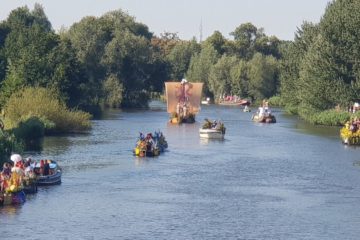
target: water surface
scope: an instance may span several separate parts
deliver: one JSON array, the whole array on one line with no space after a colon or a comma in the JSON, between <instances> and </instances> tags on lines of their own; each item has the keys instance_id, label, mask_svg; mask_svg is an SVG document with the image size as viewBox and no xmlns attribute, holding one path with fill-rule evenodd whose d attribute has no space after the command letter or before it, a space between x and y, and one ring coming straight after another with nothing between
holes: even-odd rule
<instances>
[{"instance_id":1,"label":"water surface","mask_svg":"<svg viewBox=\"0 0 360 240\"><path fill-rule=\"evenodd\" d=\"M317 127L306 124L294 117L285 115L279 110L273 111L279 123L267 125L251 122L251 113L244 113L237 107L215 106L204 106L196 119L201 122L205 117L224 120L227 130L225 141L209 141L199 139L198 130L202 123L176 126L167 123L168 116L163 103L155 103L149 111L127 111L113 110L106 113L103 119L93 121L93 130L88 134L52 137L46 137L42 153L30 153L36 158L50 158L58 161L63 168L62 185L40 188L36 195L28 196L27 202L21 206L0 208L0 239L7 239L360 239L360 167L359 148L350 148L342 145L338 135L339 128ZM169 143L169 150L157 158L137 158L131 155L139 131L145 133L162 130Z\"/></svg>"}]
</instances>

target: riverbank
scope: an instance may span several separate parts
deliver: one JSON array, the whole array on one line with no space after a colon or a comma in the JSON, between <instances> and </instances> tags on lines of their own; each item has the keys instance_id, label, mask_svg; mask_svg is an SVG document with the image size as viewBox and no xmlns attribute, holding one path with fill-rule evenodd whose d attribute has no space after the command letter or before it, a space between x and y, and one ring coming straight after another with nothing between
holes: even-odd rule
<instances>
[{"instance_id":1,"label":"riverbank","mask_svg":"<svg viewBox=\"0 0 360 240\"><path fill-rule=\"evenodd\" d=\"M82 111L74 110L67 108L65 104L60 100L60 96L54 91L45 88L37 87L38 88L29 87L21 90L13 94L7 101L2 111L3 127L4 127L3 138L0 138L0 149L1 159L8 159L12 151L13 152L21 153L24 150L41 150L42 138L47 135L77 133L87 132L91 129L90 114ZM15 144L24 146L21 148L10 147Z\"/></svg>"},{"instance_id":2,"label":"riverbank","mask_svg":"<svg viewBox=\"0 0 360 240\"><path fill-rule=\"evenodd\" d=\"M359 111L355 113L351 113L346 110L338 109L331 109L323 111L317 110L312 109L302 108L298 106L292 106L286 105L280 96L274 96L269 99L269 105L271 106L280 107L284 109L288 113L292 115L296 115L308 122L315 125L334 126L344 126L345 123L356 117L360 119L360 113Z\"/></svg>"}]
</instances>

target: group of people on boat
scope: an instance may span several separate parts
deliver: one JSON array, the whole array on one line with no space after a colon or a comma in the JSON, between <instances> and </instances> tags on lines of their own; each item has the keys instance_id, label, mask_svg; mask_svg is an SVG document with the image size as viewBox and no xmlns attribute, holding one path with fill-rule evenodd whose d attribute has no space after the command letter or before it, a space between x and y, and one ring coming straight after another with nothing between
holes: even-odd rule
<instances>
[{"instance_id":1,"label":"group of people on boat","mask_svg":"<svg viewBox=\"0 0 360 240\"><path fill-rule=\"evenodd\" d=\"M160 155L160 153L165 151L165 150L168 146L167 142L165 139L165 137L162 132L158 131L156 133L156 130L154 134L150 133L149 132L146 136L142 133L140 133L139 138L137 142L134 150L134 154L137 156L143 157L148 156L156 156Z\"/></svg>"},{"instance_id":2,"label":"group of people on boat","mask_svg":"<svg viewBox=\"0 0 360 240\"><path fill-rule=\"evenodd\" d=\"M181 119L185 119L188 118L191 111L191 107L189 103L185 102L178 102L176 107L176 111L177 117Z\"/></svg>"},{"instance_id":3,"label":"group of people on boat","mask_svg":"<svg viewBox=\"0 0 360 240\"><path fill-rule=\"evenodd\" d=\"M345 128L352 132L353 133L358 132L356 131L360 130L360 119L356 117L349 120L351 121L347 121L345 124Z\"/></svg>"},{"instance_id":4,"label":"group of people on boat","mask_svg":"<svg viewBox=\"0 0 360 240\"><path fill-rule=\"evenodd\" d=\"M345 123L344 127L340 130L340 135L342 139L343 143L351 145L359 145L360 143L360 119L359 119L356 117Z\"/></svg>"},{"instance_id":5,"label":"group of people on boat","mask_svg":"<svg viewBox=\"0 0 360 240\"><path fill-rule=\"evenodd\" d=\"M360 103L358 102L353 103L355 104L350 105L349 110L350 113L355 113L360 110Z\"/></svg>"},{"instance_id":6,"label":"group of people on boat","mask_svg":"<svg viewBox=\"0 0 360 240\"><path fill-rule=\"evenodd\" d=\"M182 122L182 120L190 118L191 116L192 111L192 107L189 100L189 84L187 80L186 79L182 79L182 80L180 83L180 87L179 91L178 100L176 107L176 116L178 120L178 122Z\"/></svg>"},{"instance_id":7,"label":"group of people on boat","mask_svg":"<svg viewBox=\"0 0 360 240\"><path fill-rule=\"evenodd\" d=\"M216 120L212 121L207 118L205 118L205 121L203 125L202 124L202 129L211 129L221 131L224 135L226 129L223 122L219 120Z\"/></svg>"},{"instance_id":8,"label":"group of people on boat","mask_svg":"<svg viewBox=\"0 0 360 240\"><path fill-rule=\"evenodd\" d=\"M7 198L11 200L11 203L21 203L25 201L25 194L21 191L28 188L36 187L37 181L38 176L45 176L53 174L51 167L52 161L44 159L39 162L34 161L30 158L23 159L19 154L13 154L11 157L12 162L5 162L2 167L2 171L0 173L0 204L10 204L5 202Z\"/></svg>"},{"instance_id":9,"label":"group of people on boat","mask_svg":"<svg viewBox=\"0 0 360 240\"><path fill-rule=\"evenodd\" d=\"M254 121L260 122L271 123L275 123L276 121L275 116L272 115L271 110L269 107L269 105L268 101L264 99L262 103L259 107L256 113L252 117Z\"/></svg>"},{"instance_id":10,"label":"group of people on boat","mask_svg":"<svg viewBox=\"0 0 360 240\"><path fill-rule=\"evenodd\" d=\"M225 94L221 96L220 97L219 101L222 102L237 102L241 100L241 98L239 96L235 95L227 95Z\"/></svg>"}]
</instances>

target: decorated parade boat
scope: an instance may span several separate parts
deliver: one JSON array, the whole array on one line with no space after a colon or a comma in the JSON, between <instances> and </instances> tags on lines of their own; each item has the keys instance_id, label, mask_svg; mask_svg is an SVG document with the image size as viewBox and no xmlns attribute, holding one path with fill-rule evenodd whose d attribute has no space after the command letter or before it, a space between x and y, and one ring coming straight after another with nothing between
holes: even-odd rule
<instances>
[{"instance_id":1,"label":"decorated parade boat","mask_svg":"<svg viewBox=\"0 0 360 240\"><path fill-rule=\"evenodd\" d=\"M343 143L349 145L360 145L360 130L359 125L360 127L360 121L356 120L356 121L347 122L343 128L341 128L340 132L340 136L342 140Z\"/></svg>"},{"instance_id":2,"label":"decorated parade boat","mask_svg":"<svg viewBox=\"0 0 360 240\"><path fill-rule=\"evenodd\" d=\"M42 185L43 186L59 184L61 183L61 169L55 161L49 160L40 160L40 162L31 161L31 158L22 159L21 155L17 154L13 154L10 158L12 162L5 162L2 170L0 174L0 205L23 204L26 200L26 195L37 193L38 185Z\"/></svg>"},{"instance_id":3,"label":"decorated parade boat","mask_svg":"<svg viewBox=\"0 0 360 240\"><path fill-rule=\"evenodd\" d=\"M168 148L168 145L164 135L163 136L162 132L158 131L153 134L149 132L145 137L141 132L139 138L133 151L135 156L144 157L151 157L158 156Z\"/></svg>"},{"instance_id":4,"label":"decorated parade boat","mask_svg":"<svg viewBox=\"0 0 360 240\"><path fill-rule=\"evenodd\" d=\"M195 116L200 110L200 106L202 91L203 83L196 83L188 82L185 78L180 82L165 82L167 105L167 111L170 115L170 123L195 123Z\"/></svg>"},{"instance_id":5,"label":"decorated parade boat","mask_svg":"<svg viewBox=\"0 0 360 240\"><path fill-rule=\"evenodd\" d=\"M263 123L276 123L276 119L275 117L270 110L268 101L264 99L261 106L258 109L256 113L252 116L252 120L256 122Z\"/></svg>"},{"instance_id":6,"label":"decorated parade boat","mask_svg":"<svg viewBox=\"0 0 360 240\"><path fill-rule=\"evenodd\" d=\"M221 121L215 121L217 120L212 121L207 119L205 119L205 123L203 125L199 130L200 138L217 139L224 139L226 129L224 125Z\"/></svg>"},{"instance_id":7,"label":"decorated parade boat","mask_svg":"<svg viewBox=\"0 0 360 240\"><path fill-rule=\"evenodd\" d=\"M252 120L255 122L264 123L276 123L276 119L274 115L270 114L272 113L262 115L261 113L256 113L252 116Z\"/></svg>"}]
</instances>

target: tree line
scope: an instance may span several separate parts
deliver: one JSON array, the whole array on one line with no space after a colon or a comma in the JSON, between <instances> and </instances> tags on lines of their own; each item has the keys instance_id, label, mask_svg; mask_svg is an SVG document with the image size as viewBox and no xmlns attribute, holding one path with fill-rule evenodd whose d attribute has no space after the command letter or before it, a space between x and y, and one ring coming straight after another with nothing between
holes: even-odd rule
<instances>
[{"instance_id":1,"label":"tree line","mask_svg":"<svg viewBox=\"0 0 360 240\"><path fill-rule=\"evenodd\" d=\"M336 0L329 3L325 10L325 13L318 24L306 22L297 30L294 41L288 43L282 57L280 70L281 74L281 85L280 89L281 97L286 109L290 112L299 114L303 118L315 123L335 125L343 123L349 116L339 113L346 111L353 102L360 100L360 44L359 40L360 34L360 2L355 0ZM324 121L321 117L330 118Z\"/></svg>"},{"instance_id":2,"label":"tree line","mask_svg":"<svg viewBox=\"0 0 360 240\"><path fill-rule=\"evenodd\" d=\"M359 39L360 35L359 23L360 3L354 0L334 0L326 6L325 13L318 24L304 22L295 34L295 41L283 41L274 36L267 36L263 29L255 26L251 23L240 24L226 39L218 30L202 42L191 40L181 40L176 33L165 32L159 36L154 35L147 26L121 10L111 11L99 17L88 16L75 23L68 29L62 29L58 32L54 31L41 5L36 4L32 10L27 7L21 7L11 11L7 19L0 23L0 108L4 107L10 96L20 89L27 87L42 87L50 89L70 108L93 111L100 106L113 107L147 107L151 92L163 92L164 81L185 79L204 82L204 95L217 98L224 94L236 95L256 101L277 95L287 111L298 114L306 119L312 119L316 114L333 109L336 105L345 108L352 101L359 99L360 47Z\"/></svg>"},{"instance_id":3,"label":"tree line","mask_svg":"<svg viewBox=\"0 0 360 240\"><path fill-rule=\"evenodd\" d=\"M185 77L192 81L201 81L205 83L206 93L215 96L222 94L234 94L256 98L269 97L276 93L279 83L279 60L281 55L279 49L281 41L274 37L267 37L262 30L249 23L242 24L231 33L233 40L226 39L218 30L201 44L194 39L188 41L180 39L176 33L165 32L159 36L154 35L145 24L137 22L134 18L121 10L111 11L99 17L85 17L67 29L63 29L56 33L53 29L41 5L36 4L32 10L27 7L21 7L11 11L7 19L0 23L0 104L2 108L11 95L23 87L36 86L55 89L69 107L88 110L98 106L119 107L143 107L147 105L150 92L162 92L166 80L179 80Z\"/></svg>"}]
</instances>

